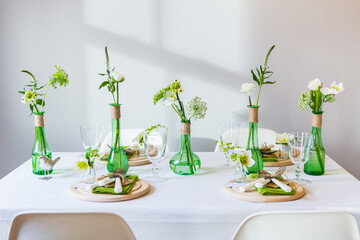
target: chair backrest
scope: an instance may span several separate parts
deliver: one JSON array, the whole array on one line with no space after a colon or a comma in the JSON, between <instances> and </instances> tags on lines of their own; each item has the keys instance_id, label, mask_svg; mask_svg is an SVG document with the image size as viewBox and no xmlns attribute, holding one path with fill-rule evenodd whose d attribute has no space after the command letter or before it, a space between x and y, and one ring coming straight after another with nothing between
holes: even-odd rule
<instances>
[{"instance_id":1,"label":"chair backrest","mask_svg":"<svg viewBox=\"0 0 360 240\"><path fill-rule=\"evenodd\" d=\"M259 147L266 141L267 145L271 145L271 144L275 145L276 133L275 131L269 129L263 128L259 128L258 131L258 139ZM248 135L249 129L247 128L240 128L239 135L238 146L240 146L246 148L248 139ZM229 142L231 141L227 138L232 134L225 132L223 138L225 142ZM219 145L218 143L215 149L215 153L219 151Z\"/></svg>"},{"instance_id":2,"label":"chair backrest","mask_svg":"<svg viewBox=\"0 0 360 240\"><path fill-rule=\"evenodd\" d=\"M256 239L277 240L305 240L338 240L342 239L351 240L360 240L358 226L355 218L352 214L340 211L301 211L297 212L268 212L255 214L245 219L239 227L232 240L252 240Z\"/></svg>"},{"instance_id":3,"label":"chair backrest","mask_svg":"<svg viewBox=\"0 0 360 240\"><path fill-rule=\"evenodd\" d=\"M110 239L135 240L136 238L127 224L120 216L109 213L27 213L16 216L12 224L10 232L9 240L64 240L79 240L100 239L105 240Z\"/></svg>"}]
</instances>

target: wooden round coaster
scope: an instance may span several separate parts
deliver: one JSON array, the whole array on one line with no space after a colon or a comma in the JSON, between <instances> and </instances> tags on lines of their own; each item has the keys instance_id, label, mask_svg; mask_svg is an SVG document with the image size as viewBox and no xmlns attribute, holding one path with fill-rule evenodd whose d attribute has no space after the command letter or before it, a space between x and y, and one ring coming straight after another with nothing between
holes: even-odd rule
<instances>
[{"instance_id":1,"label":"wooden round coaster","mask_svg":"<svg viewBox=\"0 0 360 240\"><path fill-rule=\"evenodd\" d=\"M263 162L263 166L266 167L275 167L288 166L293 165L292 161L288 158L289 159L283 159L278 157L278 152L276 152L277 160L276 162Z\"/></svg>"},{"instance_id":2,"label":"wooden round coaster","mask_svg":"<svg viewBox=\"0 0 360 240\"><path fill-rule=\"evenodd\" d=\"M150 191L150 184L144 180L140 179L139 178L129 193L129 194L122 195L104 194L96 194L86 191L85 187L75 187L75 185L82 182L82 181L74 183L69 187L68 192L72 197L82 200L86 201L97 202L112 202L125 201L137 198L142 196L146 194Z\"/></svg>"},{"instance_id":3,"label":"wooden round coaster","mask_svg":"<svg viewBox=\"0 0 360 240\"><path fill-rule=\"evenodd\" d=\"M229 195L234 198L244 201L251 202L263 203L274 202L281 202L297 200L303 197L306 193L305 189L302 185L297 183L293 181L287 180L290 182L290 186L297 192L293 195L262 195L257 192L257 190L252 190L245 192L241 192L235 188L231 188L226 185L228 184L223 185L223 190ZM227 182L227 183L231 183L235 181L233 180L232 180Z\"/></svg>"}]
</instances>

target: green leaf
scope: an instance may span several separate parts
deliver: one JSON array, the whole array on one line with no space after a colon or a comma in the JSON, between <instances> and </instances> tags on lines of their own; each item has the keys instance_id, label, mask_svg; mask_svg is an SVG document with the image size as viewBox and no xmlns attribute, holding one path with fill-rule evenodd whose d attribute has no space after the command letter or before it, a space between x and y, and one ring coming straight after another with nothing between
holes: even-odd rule
<instances>
[{"instance_id":1,"label":"green leaf","mask_svg":"<svg viewBox=\"0 0 360 240\"><path fill-rule=\"evenodd\" d=\"M103 83L99 86L99 90L100 89L105 86L109 84L109 82L107 81L106 81L102 82Z\"/></svg>"},{"instance_id":2,"label":"green leaf","mask_svg":"<svg viewBox=\"0 0 360 240\"><path fill-rule=\"evenodd\" d=\"M30 109L33 114L33 108L34 108L32 104L29 104Z\"/></svg>"},{"instance_id":3,"label":"green leaf","mask_svg":"<svg viewBox=\"0 0 360 240\"><path fill-rule=\"evenodd\" d=\"M108 75L103 73L98 73L98 75L103 76Z\"/></svg>"},{"instance_id":4,"label":"green leaf","mask_svg":"<svg viewBox=\"0 0 360 240\"><path fill-rule=\"evenodd\" d=\"M275 81L271 82L273 81L267 81L262 84L273 84L277 82Z\"/></svg>"},{"instance_id":5,"label":"green leaf","mask_svg":"<svg viewBox=\"0 0 360 240\"><path fill-rule=\"evenodd\" d=\"M86 158L88 160L90 160L91 147L89 147L86 151L85 159Z\"/></svg>"},{"instance_id":6,"label":"green leaf","mask_svg":"<svg viewBox=\"0 0 360 240\"><path fill-rule=\"evenodd\" d=\"M44 101L41 99L37 99L36 102L37 105L41 105L45 106L45 101Z\"/></svg>"},{"instance_id":7,"label":"green leaf","mask_svg":"<svg viewBox=\"0 0 360 240\"><path fill-rule=\"evenodd\" d=\"M273 45L269 50L266 56L265 60L265 64L264 65L266 69L268 61L268 60L271 53L275 47L277 45Z\"/></svg>"},{"instance_id":8,"label":"green leaf","mask_svg":"<svg viewBox=\"0 0 360 240\"><path fill-rule=\"evenodd\" d=\"M260 83L257 77L253 71L252 69L251 71L253 78L254 81L257 82L258 85L260 85Z\"/></svg>"},{"instance_id":9,"label":"green leaf","mask_svg":"<svg viewBox=\"0 0 360 240\"><path fill-rule=\"evenodd\" d=\"M25 91L18 91L18 93L23 94L25 94Z\"/></svg>"},{"instance_id":10,"label":"green leaf","mask_svg":"<svg viewBox=\"0 0 360 240\"><path fill-rule=\"evenodd\" d=\"M28 73L26 74L30 75L34 82L36 82L36 79L34 75L30 72L26 70L21 70L21 72ZM32 86L32 85L31 84L31 86Z\"/></svg>"},{"instance_id":11,"label":"green leaf","mask_svg":"<svg viewBox=\"0 0 360 240\"><path fill-rule=\"evenodd\" d=\"M336 98L334 97L328 102L331 103L336 101Z\"/></svg>"}]
</instances>

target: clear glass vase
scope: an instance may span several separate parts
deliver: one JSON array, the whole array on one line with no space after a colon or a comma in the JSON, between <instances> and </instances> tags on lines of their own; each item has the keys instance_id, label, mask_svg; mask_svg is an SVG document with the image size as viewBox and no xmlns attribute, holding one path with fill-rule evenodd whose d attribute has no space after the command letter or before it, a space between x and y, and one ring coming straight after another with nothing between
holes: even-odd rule
<instances>
[{"instance_id":1,"label":"clear glass vase","mask_svg":"<svg viewBox=\"0 0 360 240\"><path fill-rule=\"evenodd\" d=\"M289 157L287 151L288 146L286 144L278 143L277 142L278 148L278 154L280 159L289 159Z\"/></svg>"},{"instance_id":2,"label":"clear glass vase","mask_svg":"<svg viewBox=\"0 0 360 240\"><path fill-rule=\"evenodd\" d=\"M244 167L239 163L238 162L235 166L234 171L234 181L237 183L246 183L246 172Z\"/></svg>"},{"instance_id":3,"label":"clear glass vase","mask_svg":"<svg viewBox=\"0 0 360 240\"><path fill-rule=\"evenodd\" d=\"M96 182L97 178L96 180L96 171L94 167L92 167L88 166L83 175L83 177L84 183L88 184L92 184Z\"/></svg>"},{"instance_id":4,"label":"clear glass vase","mask_svg":"<svg viewBox=\"0 0 360 240\"><path fill-rule=\"evenodd\" d=\"M190 175L194 174L198 172L201 166L201 164L200 160L198 156L192 152L191 147L190 123L190 122L191 121L182 121L180 144L180 148L179 152L174 155L170 160L169 164L172 171L177 174L184 175Z\"/></svg>"},{"instance_id":5,"label":"clear glass vase","mask_svg":"<svg viewBox=\"0 0 360 240\"><path fill-rule=\"evenodd\" d=\"M139 144L137 147L137 155L140 157L146 157L145 149L144 144Z\"/></svg>"},{"instance_id":6,"label":"clear glass vase","mask_svg":"<svg viewBox=\"0 0 360 240\"><path fill-rule=\"evenodd\" d=\"M127 157L125 152L122 146L121 145L121 141L120 120L120 105L112 104L110 104L112 121L111 119L112 125L112 141L110 153L108 158L107 169L109 172L113 172L116 169L120 169L124 171L125 174L127 172L129 167Z\"/></svg>"},{"instance_id":7,"label":"clear glass vase","mask_svg":"<svg viewBox=\"0 0 360 240\"><path fill-rule=\"evenodd\" d=\"M248 106L249 108L249 130L247 146L247 150L251 150L252 155L252 159L256 162L250 167L248 167L248 173L258 173L259 169L263 169L263 162L259 148L258 141L258 112L259 106Z\"/></svg>"},{"instance_id":8,"label":"clear glass vase","mask_svg":"<svg viewBox=\"0 0 360 240\"><path fill-rule=\"evenodd\" d=\"M35 140L34 145L32 151L32 163L33 173L37 175L45 175L45 171L40 167L39 158L43 155L48 158L52 160L52 151L46 139L44 127L43 112L41 113L35 113ZM53 170L48 170L50 171L46 171L46 174L51 174Z\"/></svg>"},{"instance_id":9,"label":"clear glass vase","mask_svg":"<svg viewBox=\"0 0 360 240\"><path fill-rule=\"evenodd\" d=\"M310 136L304 150L305 165L304 166L304 172L309 175L313 175L317 176L319 175L323 175L325 171L325 150L322 143L321 128L321 120L314 120L315 119L322 119L322 113L314 113L313 117L313 124ZM320 125L319 122L320 121Z\"/></svg>"}]
</instances>

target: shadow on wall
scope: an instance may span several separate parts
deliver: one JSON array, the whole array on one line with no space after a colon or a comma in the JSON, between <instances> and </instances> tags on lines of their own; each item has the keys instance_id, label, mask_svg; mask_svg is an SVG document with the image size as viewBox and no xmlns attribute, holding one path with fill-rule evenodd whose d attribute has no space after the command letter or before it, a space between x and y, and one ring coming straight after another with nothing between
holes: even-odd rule
<instances>
[{"instance_id":1,"label":"shadow on wall","mask_svg":"<svg viewBox=\"0 0 360 240\"><path fill-rule=\"evenodd\" d=\"M197 152L214 152L216 144L214 143L216 140L210 138L192 137L191 139L191 143L192 151ZM176 146L180 147L180 138L177 138L176 141ZM170 150L176 152L179 150L177 149L172 149Z\"/></svg>"}]
</instances>

